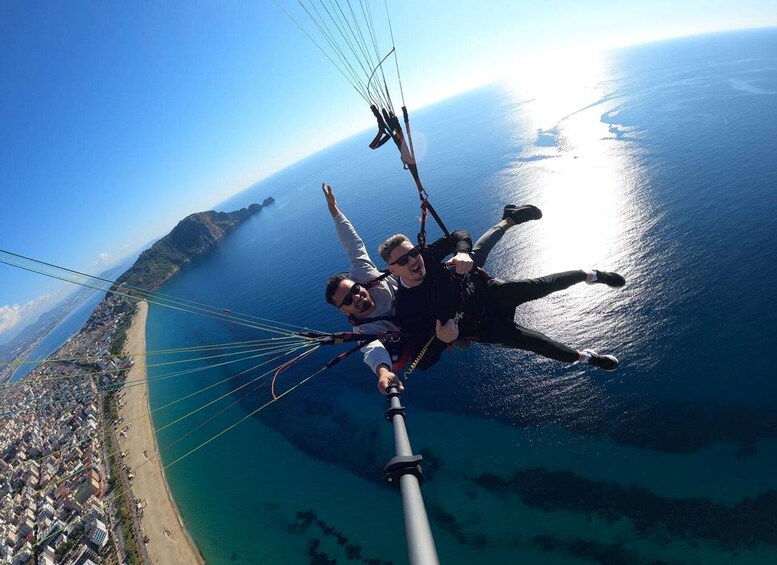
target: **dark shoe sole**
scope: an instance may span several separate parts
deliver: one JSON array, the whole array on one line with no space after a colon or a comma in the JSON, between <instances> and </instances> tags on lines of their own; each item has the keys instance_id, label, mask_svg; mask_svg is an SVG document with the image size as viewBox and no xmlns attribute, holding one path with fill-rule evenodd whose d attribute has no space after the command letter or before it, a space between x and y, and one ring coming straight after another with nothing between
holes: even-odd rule
<instances>
[{"instance_id":1,"label":"dark shoe sole","mask_svg":"<svg viewBox=\"0 0 777 565\"><path fill-rule=\"evenodd\" d=\"M593 282L605 284L610 287L614 287L615 288L624 286L626 282L625 278L621 275L617 273L613 272L599 271L597 269L597 280Z\"/></svg>"},{"instance_id":2,"label":"dark shoe sole","mask_svg":"<svg viewBox=\"0 0 777 565\"><path fill-rule=\"evenodd\" d=\"M503 219L512 219L517 224L542 218L542 213L540 209L532 205L527 205L518 207L511 205L504 206Z\"/></svg>"},{"instance_id":3,"label":"dark shoe sole","mask_svg":"<svg viewBox=\"0 0 777 565\"><path fill-rule=\"evenodd\" d=\"M602 355L590 350L585 350L591 357L588 363L589 364L606 371L615 371L619 366L619 362L616 357L609 355Z\"/></svg>"}]
</instances>

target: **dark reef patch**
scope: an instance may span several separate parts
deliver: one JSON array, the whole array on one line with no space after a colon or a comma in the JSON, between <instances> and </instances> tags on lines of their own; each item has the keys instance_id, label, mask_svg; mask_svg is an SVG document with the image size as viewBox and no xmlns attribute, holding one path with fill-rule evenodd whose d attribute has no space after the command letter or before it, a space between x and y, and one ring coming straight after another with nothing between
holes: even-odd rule
<instances>
[{"instance_id":1,"label":"dark reef patch","mask_svg":"<svg viewBox=\"0 0 777 565\"><path fill-rule=\"evenodd\" d=\"M362 558L362 549L360 545L356 544L347 544L345 548L346 554L347 559L351 560L360 559Z\"/></svg>"},{"instance_id":2,"label":"dark reef patch","mask_svg":"<svg viewBox=\"0 0 777 565\"><path fill-rule=\"evenodd\" d=\"M478 549L484 549L488 544L488 539L485 534L479 533L468 535L464 533L462 525L456 517L439 504L433 502L428 506L430 518L434 525L438 526L451 535L461 544L469 544Z\"/></svg>"},{"instance_id":3,"label":"dark reef patch","mask_svg":"<svg viewBox=\"0 0 777 565\"><path fill-rule=\"evenodd\" d=\"M442 459L434 455L430 448L425 447L420 449L420 454L423 458L422 463L423 477L425 482L432 481L436 473L442 467Z\"/></svg>"},{"instance_id":4,"label":"dark reef patch","mask_svg":"<svg viewBox=\"0 0 777 565\"><path fill-rule=\"evenodd\" d=\"M459 542L463 544L467 543L467 537L463 532L460 523L454 515L448 512L440 505L436 503L431 503L429 506L429 510L430 518L443 529L456 538Z\"/></svg>"},{"instance_id":5,"label":"dark reef patch","mask_svg":"<svg viewBox=\"0 0 777 565\"><path fill-rule=\"evenodd\" d=\"M310 541L307 547L307 553L310 558L310 565L336 565L337 561L336 559L329 559L329 556L324 552L319 550L321 540L315 539Z\"/></svg>"},{"instance_id":6,"label":"dark reef patch","mask_svg":"<svg viewBox=\"0 0 777 565\"><path fill-rule=\"evenodd\" d=\"M340 531L320 518L312 508L304 511L297 511L295 520L287 524L287 532L303 535L315 526L326 537L332 537L343 552L343 557L348 560L359 560L372 565L393 565L392 561L373 558L365 558L362 554L362 545L350 543L348 538ZM323 565L337 563L337 557L332 558L326 553L320 549L321 545L321 539L312 539L307 546L307 555L311 558L310 565Z\"/></svg>"},{"instance_id":7,"label":"dark reef patch","mask_svg":"<svg viewBox=\"0 0 777 565\"><path fill-rule=\"evenodd\" d=\"M754 547L759 544L777 545L777 491L766 491L753 498L747 498L731 506L700 498L672 499L659 496L641 487L624 487L617 483L591 480L567 471L548 471L542 467L518 471L508 481L493 474L484 474L474 479L477 484L496 494L504 496L517 495L526 505L551 512L557 510L571 511L596 516L610 523L628 517L638 532L645 535L667 533L674 537L683 539L702 538L717 542L727 549Z\"/></svg>"}]
</instances>

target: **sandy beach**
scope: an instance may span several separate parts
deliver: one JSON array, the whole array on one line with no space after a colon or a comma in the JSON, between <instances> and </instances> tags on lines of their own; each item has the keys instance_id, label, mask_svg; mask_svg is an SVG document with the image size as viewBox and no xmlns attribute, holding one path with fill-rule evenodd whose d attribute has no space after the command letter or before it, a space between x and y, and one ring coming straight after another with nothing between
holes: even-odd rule
<instances>
[{"instance_id":1,"label":"sandy beach","mask_svg":"<svg viewBox=\"0 0 777 565\"><path fill-rule=\"evenodd\" d=\"M120 448L124 450L130 449L124 460L135 475L132 482L133 496L145 504L142 519L143 531L148 538L147 551L152 562L164 565L181 565L204 564L204 560L183 525L161 469L154 432L149 412L145 354L146 348L145 331L148 308L147 302L140 302L138 312L132 322L125 347L125 352L136 355L127 380L132 382L143 381L142 385L124 387L124 406L119 410L125 422L131 422L126 438L119 436Z\"/></svg>"}]
</instances>

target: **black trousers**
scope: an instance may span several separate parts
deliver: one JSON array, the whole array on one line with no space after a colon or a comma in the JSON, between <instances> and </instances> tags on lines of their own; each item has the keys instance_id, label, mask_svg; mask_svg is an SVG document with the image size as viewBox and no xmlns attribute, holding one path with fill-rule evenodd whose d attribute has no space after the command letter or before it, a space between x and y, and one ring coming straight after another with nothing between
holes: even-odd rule
<instances>
[{"instance_id":1,"label":"black trousers","mask_svg":"<svg viewBox=\"0 0 777 565\"><path fill-rule=\"evenodd\" d=\"M569 363L578 362L578 351L552 339L539 332L522 326L514 322L515 308L521 304L544 297L586 280L586 273L581 270L558 273L538 278L510 281L491 280L488 284L488 303L479 335L479 342L492 343L534 352L545 357Z\"/></svg>"}]
</instances>

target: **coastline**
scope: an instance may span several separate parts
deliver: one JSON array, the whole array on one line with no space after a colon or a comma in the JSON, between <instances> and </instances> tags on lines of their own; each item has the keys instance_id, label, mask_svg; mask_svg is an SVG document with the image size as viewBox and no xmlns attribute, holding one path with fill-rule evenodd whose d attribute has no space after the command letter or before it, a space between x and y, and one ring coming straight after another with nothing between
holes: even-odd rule
<instances>
[{"instance_id":1,"label":"coastline","mask_svg":"<svg viewBox=\"0 0 777 565\"><path fill-rule=\"evenodd\" d=\"M123 451L130 450L123 459L135 475L132 483L133 497L144 505L141 520L143 532L148 538L146 549L152 562L167 565L177 565L206 564L184 524L174 500L162 468L150 413L146 367L146 326L148 303L141 301L127 333L125 351L133 355L134 363L130 369L127 381L143 383L123 388L125 403L119 411L125 422L132 422L126 437L119 437L119 445Z\"/></svg>"},{"instance_id":2,"label":"coastline","mask_svg":"<svg viewBox=\"0 0 777 565\"><path fill-rule=\"evenodd\" d=\"M10 383L20 380L14 378L19 369L29 358L35 350L45 339L56 326L55 324L52 329L48 333L44 333L41 337L28 345L28 350L23 354L23 358L16 367L11 372L8 377L4 382ZM35 370L36 366L28 371L28 374ZM59 351L61 347L56 350Z\"/></svg>"}]
</instances>

